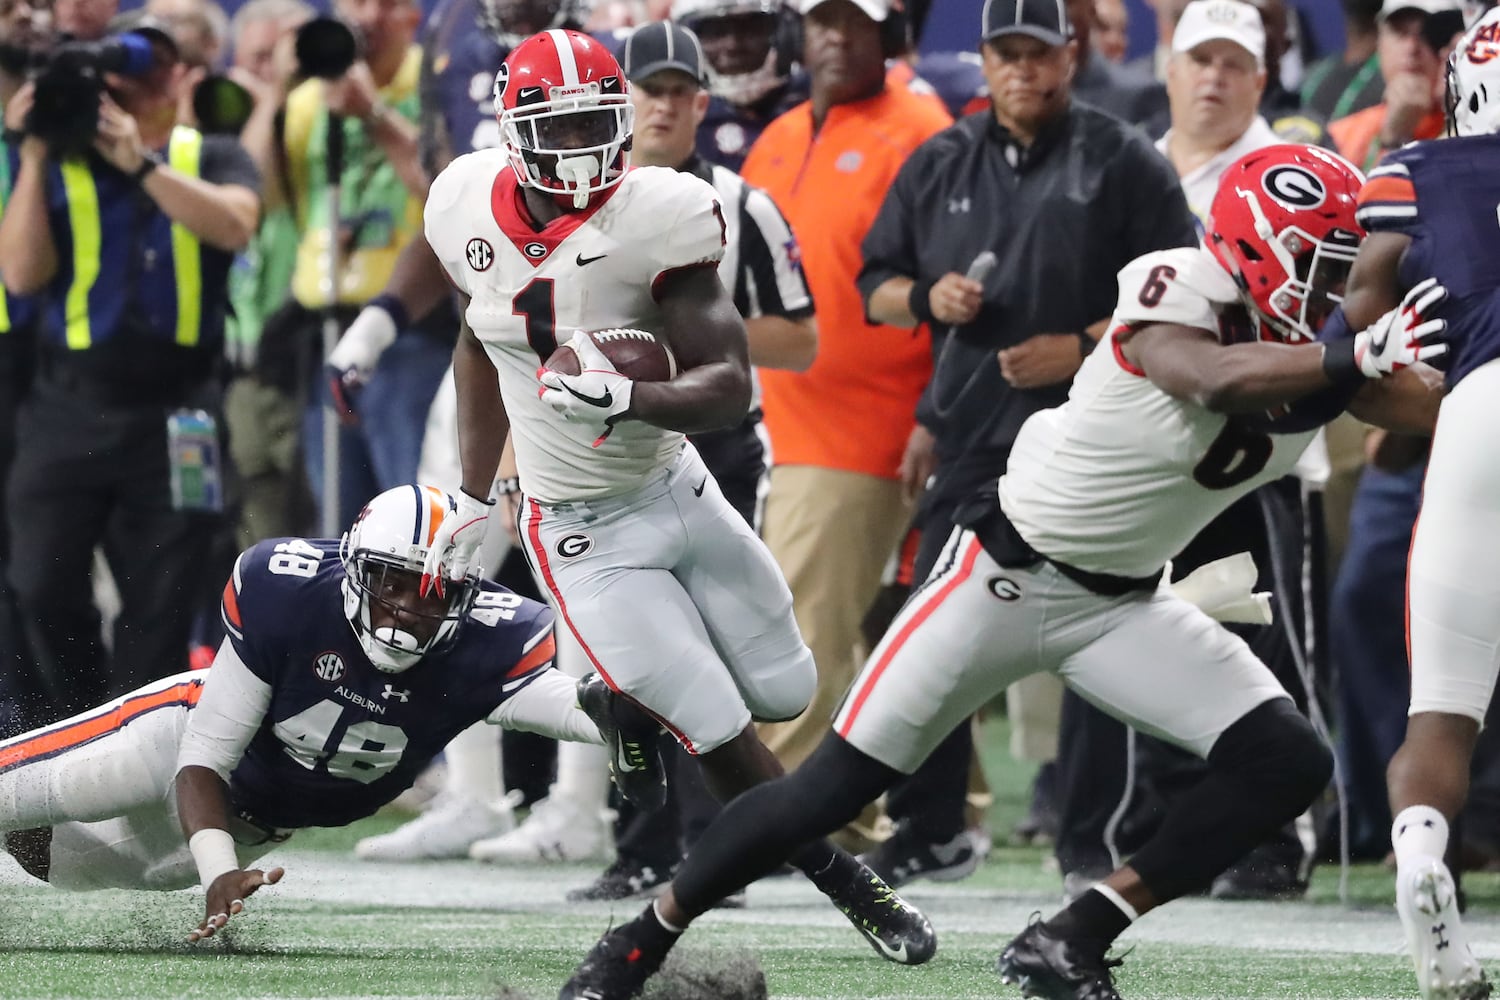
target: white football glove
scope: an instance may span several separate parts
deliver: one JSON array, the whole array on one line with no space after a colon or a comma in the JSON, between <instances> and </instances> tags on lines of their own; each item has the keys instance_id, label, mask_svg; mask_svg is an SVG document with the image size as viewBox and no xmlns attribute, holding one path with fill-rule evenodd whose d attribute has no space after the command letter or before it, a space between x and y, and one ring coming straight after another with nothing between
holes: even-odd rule
<instances>
[{"instance_id":1,"label":"white football glove","mask_svg":"<svg viewBox=\"0 0 1500 1000\"><path fill-rule=\"evenodd\" d=\"M615 425L629 410L634 382L617 371L589 337L580 330L564 345L573 349L580 362L580 375L568 375L544 368L538 370L538 380L542 384L538 395L567 420L600 428L592 447L597 447L605 441Z\"/></svg>"},{"instance_id":2,"label":"white football glove","mask_svg":"<svg viewBox=\"0 0 1500 1000\"><path fill-rule=\"evenodd\" d=\"M346 380L352 378L362 382L368 380L386 349L396 340L398 332L394 319L387 310L377 305L364 307L342 336L327 360L327 364L343 373Z\"/></svg>"},{"instance_id":3,"label":"white football glove","mask_svg":"<svg viewBox=\"0 0 1500 1000\"><path fill-rule=\"evenodd\" d=\"M1406 295L1399 306L1382 316L1354 338L1354 357L1359 369L1367 378L1377 378L1392 374L1415 363L1431 361L1447 353L1448 345L1441 340L1446 328L1446 321L1441 319L1424 319L1427 314L1447 297L1447 290L1433 278L1428 278L1414 286Z\"/></svg>"},{"instance_id":4,"label":"white football glove","mask_svg":"<svg viewBox=\"0 0 1500 1000\"><path fill-rule=\"evenodd\" d=\"M456 498L457 510L450 510L438 525L424 562L419 592L423 597L434 587L439 596L444 596L445 580L462 580L476 561L485 532L486 521L494 505L494 500L479 500L460 489L452 495Z\"/></svg>"}]
</instances>

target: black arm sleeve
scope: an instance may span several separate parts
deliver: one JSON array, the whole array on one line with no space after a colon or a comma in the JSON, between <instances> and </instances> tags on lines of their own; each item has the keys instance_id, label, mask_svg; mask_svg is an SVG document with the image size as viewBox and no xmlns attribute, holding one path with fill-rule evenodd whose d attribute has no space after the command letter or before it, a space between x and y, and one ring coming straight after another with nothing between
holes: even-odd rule
<instances>
[{"instance_id":1,"label":"black arm sleeve","mask_svg":"<svg viewBox=\"0 0 1500 1000\"><path fill-rule=\"evenodd\" d=\"M1131 135L1112 166L1111 188L1116 193L1113 201L1124 214L1123 226L1118 230L1124 239L1120 249L1122 262L1128 262L1148 252L1196 245L1199 241L1197 228L1174 168L1143 136Z\"/></svg>"},{"instance_id":2,"label":"black arm sleeve","mask_svg":"<svg viewBox=\"0 0 1500 1000\"><path fill-rule=\"evenodd\" d=\"M201 154L200 169L201 178L209 183L241 185L261 194L261 176L253 160L235 137L221 135L204 135Z\"/></svg>"},{"instance_id":3,"label":"black arm sleeve","mask_svg":"<svg viewBox=\"0 0 1500 1000\"><path fill-rule=\"evenodd\" d=\"M856 280L866 311L867 322L875 322L869 317L868 304L872 293L891 277L920 277L916 247L916 235L913 230L913 208L918 199L920 180L924 175L929 143L922 146L910 156L900 169L862 243L863 264Z\"/></svg>"}]
</instances>

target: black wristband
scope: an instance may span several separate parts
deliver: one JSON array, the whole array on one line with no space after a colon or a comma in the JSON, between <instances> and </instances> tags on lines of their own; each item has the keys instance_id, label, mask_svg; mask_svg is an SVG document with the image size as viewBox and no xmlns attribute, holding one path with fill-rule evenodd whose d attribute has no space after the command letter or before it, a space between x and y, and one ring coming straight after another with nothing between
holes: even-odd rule
<instances>
[{"instance_id":1,"label":"black wristband","mask_svg":"<svg viewBox=\"0 0 1500 1000\"><path fill-rule=\"evenodd\" d=\"M930 298L931 292L935 282L927 279L916 279L909 290L908 301L908 309L918 321L930 324L935 323L936 319L932 312Z\"/></svg>"},{"instance_id":2,"label":"black wristband","mask_svg":"<svg viewBox=\"0 0 1500 1000\"><path fill-rule=\"evenodd\" d=\"M9 146L18 147L26 137L26 133L22 130L6 127L0 134L0 140Z\"/></svg>"},{"instance_id":3,"label":"black wristband","mask_svg":"<svg viewBox=\"0 0 1500 1000\"><path fill-rule=\"evenodd\" d=\"M489 498L483 498L479 497L460 486L460 492L474 500L490 507L495 505L495 499Z\"/></svg>"},{"instance_id":4,"label":"black wristband","mask_svg":"<svg viewBox=\"0 0 1500 1000\"><path fill-rule=\"evenodd\" d=\"M386 312L391 318L398 332L405 330L410 324L410 317L407 309L400 299L391 294L383 292L368 301L367 305L379 308Z\"/></svg>"},{"instance_id":5,"label":"black wristband","mask_svg":"<svg viewBox=\"0 0 1500 1000\"><path fill-rule=\"evenodd\" d=\"M1352 337L1323 344L1322 367L1327 378L1334 386L1345 386L1357 384L1365 380L1365 376L1361 371L1355 358L1355 345Z\"/></svg>"},{"instance_id":6,"label":"black wristband","mask_svg":"<svg viewBox=\"0 0 1500 1000\"><path fill-rule=\"evenodd\" d=\"M142 163L136 169L129 174L130 179L138 185L144 182L146 177L162 165L160 159L154 152L148 152L143 156Z\"/></svg>"}]
</instances>

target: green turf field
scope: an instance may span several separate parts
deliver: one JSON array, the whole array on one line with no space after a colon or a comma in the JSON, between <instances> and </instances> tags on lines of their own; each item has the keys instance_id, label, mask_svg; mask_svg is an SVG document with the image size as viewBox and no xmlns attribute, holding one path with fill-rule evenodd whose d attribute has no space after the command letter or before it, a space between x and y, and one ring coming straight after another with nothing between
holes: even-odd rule
<instances>
[{"instance_id":1,"label":"green turf field","mask_svg":"<svg viewBox=\"0 0 1500 1000\"><path fill-rule=\"evenodd\" d=\"M510 869L461 862L376 867L353 861L347 850L358 836L392 827L399 819L382 815L350 830L305 833L272 858L288 870L282 883L259 894L225 935L194 947L183 940L202 915L198 893L63 893L34 882L0 856L0 997L403 998L496 997L506 985L535 1000L552 1000L562 981L609 922L634 914L640 903L568 905L563 892L589 880L597 869L581 865ZM1061 891L1038 849L1000 848L976 877L955 884L916 883L905 894L928 911L940 933L940 954L928 966L910 970L882 962L803 879L768 880L751 888L748 909L715 912L701 920L680 950L693 969L724 969L753 956L764 970L772 997L784 999L1019 997L991 972L999 945L1024 926L1031 912L1055 910ZM1125 998L1395 998L1416 996L1384 870L1365 865L1351 879L1351 909L1337 903L1337 870L1321 869L1308 902L1271 904L1185 900L1148 916L1121 940L1129 953L1117 980ZM1500 951L1500 875L1468 875L1473 933L1480 957L1493 964ZM1019 814L1027 773L995 755L1002 742L992 736L990 751L999 796L994 813L995 830L1006 831Z\"/></svg>"}]
</instances>

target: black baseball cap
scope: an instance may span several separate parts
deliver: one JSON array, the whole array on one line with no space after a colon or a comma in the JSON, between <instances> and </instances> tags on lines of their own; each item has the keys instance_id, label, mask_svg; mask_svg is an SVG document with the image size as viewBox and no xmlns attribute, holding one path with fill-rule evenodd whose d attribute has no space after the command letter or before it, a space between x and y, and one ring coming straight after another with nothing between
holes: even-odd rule
<instances>
[{"instance_id":1,"label":"black baseball cap","mask_svg":"<svg viewBox=\"0 0 1500 1000\"><path fill-rule=\"evenodd\" d=\"M640 26L627 39L621 61L627 80L638 81L664 70L675 70L686 74L705 86L707 78L701 44L696 34L684 26L667 21L656 21Z\"/></svg>"},{"instance_id":2,"label":"black baseball cap","mask_svg":"<svg viewBox=\"0 0 1500 1000\"><path fill-rule=\"evenodd\" d=\"M1073 29L1066 13L1065 0L986 0L982 17L982 39L987 41L1010 34L1024 34L1054 46L1065 45L1073 36Z\"/></svg>"}]
</instances>

